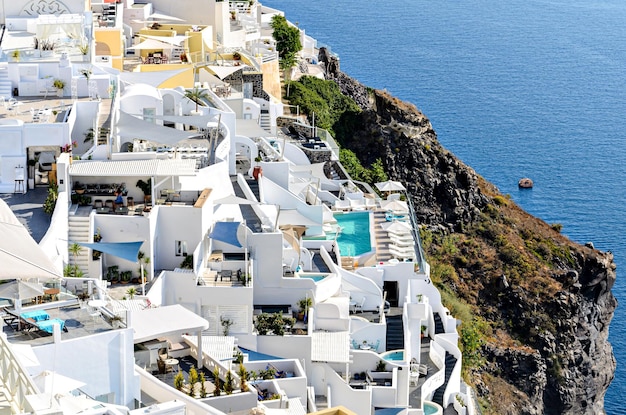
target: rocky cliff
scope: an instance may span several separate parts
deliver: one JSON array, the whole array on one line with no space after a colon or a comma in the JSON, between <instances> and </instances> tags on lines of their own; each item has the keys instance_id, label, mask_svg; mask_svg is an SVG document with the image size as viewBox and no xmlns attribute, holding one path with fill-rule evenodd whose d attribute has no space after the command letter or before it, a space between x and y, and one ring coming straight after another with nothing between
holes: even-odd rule
<instances>
[{"instance_id":1,"label":"rocky cliff","mask_svg":"<svg viewBox=\"0 0 626 415\"><path fill-rule=\"evenodd\" d=\"M380 157L390 178L404 182L413 201L419 222L424 224L431 240L425 246L434 273L433 280L470 307L475 318L485 323L478 362L466 371L466 377L475 387L488 414L602 414L605 391L613 378L616 363L608 337L609 325L617 304L611 290L616 277L612 254L595 250L591 244L581 246L560 235L558 226L551 226L525 212L440 145L429 121L415 106L401 101L382 91L369 89L340 71L338 63L322 51L320 61L326 63L328 76L338 84L342 92L355 100L362 110L356 119L345 120L343 132L338 137L342 145L354 151L366 167ZM439 271L444 264L451 267L447 272Z\"/></svg>"}]
</instances>

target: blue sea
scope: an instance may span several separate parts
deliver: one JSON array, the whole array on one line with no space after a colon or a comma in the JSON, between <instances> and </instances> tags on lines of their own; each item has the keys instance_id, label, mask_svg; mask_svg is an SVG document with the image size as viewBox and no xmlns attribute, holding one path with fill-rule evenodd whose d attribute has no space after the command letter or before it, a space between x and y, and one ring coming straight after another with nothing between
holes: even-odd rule
<instances>
[{"instance_id":1,"label":"blue sea","mask_svg":"<svg viewBox=\"0 0 626 415\"><path fill-rule=\"evenodd\" d=\"M441 143L529 212L550 223L562 223L564 234L581 244L590 241L599 249L613 251L618 269L618 279L613 290L620 303L624 304L626 284L623 278L626 237L626 3L622 0L511 0L504 2L481 0L391 0L372 2L301 0L268 0L263 4L285 11L286 17L340 56L342 70L368 86L387 90L395 96L413 103L429 117ZM624 307L619 307L611 324L610 337L618 363L616 376L606 396L605 403L608 414L623 413L623 398L626 394L626 323ZM517 183L521 177L531 177L535 184L533 190L518 190Z\"/></svg>"}]
</instances>

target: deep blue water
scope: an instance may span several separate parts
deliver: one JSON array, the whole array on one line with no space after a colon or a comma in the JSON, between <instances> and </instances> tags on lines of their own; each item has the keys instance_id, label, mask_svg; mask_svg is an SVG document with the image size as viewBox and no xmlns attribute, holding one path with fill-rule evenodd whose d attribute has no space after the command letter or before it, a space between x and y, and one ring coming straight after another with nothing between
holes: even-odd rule
<instances>
[{"instance_id":1,"label":"deep blue water","mask_svg":"<svg viewBox=\"0 0 626 415\"><path fill-rule=\"evenodd\" d=\"M263 4L284 10L287 18L340 55L342 70L369 86L387 90L395 96L413 103L429 117L441 143L528 211L550 223L562 223L564 234L581 243L592 241L598 249L613 251L619 271L614 293L623 304L626 287L621 270L625 266L626 137L626 3L622 0L511 0L504 2L481 0L458 1L394 0L375 2L300 0L267 0ZM621 402L626 394L626 325L624 307L619 307L611 325L610 336L618 362L616 377L607 394L605 403L608 414L623 413ZM517 182L521 177L531 177L536 184L532 190L518 191Z\"/></svg>"}]
</instances>

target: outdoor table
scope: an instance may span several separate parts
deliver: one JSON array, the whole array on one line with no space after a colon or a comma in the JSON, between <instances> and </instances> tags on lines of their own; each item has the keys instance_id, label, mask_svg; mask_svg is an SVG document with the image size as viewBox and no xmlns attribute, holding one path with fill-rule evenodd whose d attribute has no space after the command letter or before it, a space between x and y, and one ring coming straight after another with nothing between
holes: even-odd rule
<instances>
[{"instance_id":1,"label":"outdoor table","mask_svg":"<svg viewBox=\"0 0 626 415\"><path fill-rule=\"evenodd\" d=\"M116 208L115 213L118 214L123 215L128 214L128 208L124 206L123 206Z\"/></svg>"},{"instance_id":2,"label":"outdoor table","mask_svg":"<svg viewBox=\"0 0 626 415\"><path fill-rule=\"evenodd\" d=\"M110 213L110 208L108 207L99 207L95 209L98 214L100 214Z\"/></svg>"},{"instance_id":3,"label":"outdoor table","mask_svg":"<svg viewBox=\"0 0 626 415\"><path fill-rule=\"evenodd\" d=\"M168 366L173 367L171 368L176 367L177 371L178 371L179 360L173 358L169 358L164 361L165 365Z\"/></svg>"},{"instance_id":4,"label":"outdoor table","mask_svg":"<svg viewBox=\"0 0 626 415\"><path fill-rule=\"evenodd\" d=\"M28 319L30 318L38 322L39 322L51 319L49 315L46 311L42 310L35 310L37 311L33 311L20 314L24 319Z\"/></svg>"}]
</instances>

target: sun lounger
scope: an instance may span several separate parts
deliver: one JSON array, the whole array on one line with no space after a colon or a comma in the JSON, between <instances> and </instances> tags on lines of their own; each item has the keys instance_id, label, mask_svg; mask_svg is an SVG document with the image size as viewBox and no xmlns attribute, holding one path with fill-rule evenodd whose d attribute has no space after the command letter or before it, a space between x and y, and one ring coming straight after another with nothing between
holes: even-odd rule
<instances>
[{"instance_id":1,"label":"sun lounger","mask_svg":"<svg viewBox=\"0 0 626 415\"><path fill-rule=\"evenodd\" d=\"M44 331L51 334L53 333L53 326L56 322L57 323L59 324L62 331L67 332L68 332L67 326L66 328L65 325L65 321L57 318L53 318L55 319L51 319L37 322L36 325L39 329L39 330Z\"/></svg>"}]
</instances>

